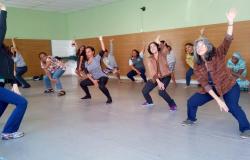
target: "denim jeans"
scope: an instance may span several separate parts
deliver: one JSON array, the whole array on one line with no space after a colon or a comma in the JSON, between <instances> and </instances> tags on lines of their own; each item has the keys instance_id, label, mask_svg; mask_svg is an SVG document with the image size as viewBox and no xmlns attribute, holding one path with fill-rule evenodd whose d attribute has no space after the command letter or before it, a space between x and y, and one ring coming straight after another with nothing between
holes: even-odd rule
<instances>
[{"instance_id":1,"label":"denim jeans","mask_svg":"<svg viewBox=\"0 0 250 160\"><path fill-rule=\"evenodd\" d=\"M56 90L60 91L61 90L63 89L62 86L60 79L60 78L63 74L65 71L66 70L59 69L57 70L53 73L51 75L52 79L56 79L57 80L56 85ZM44 77L44 82L46 89L50 89L52 88L51 81L47 75L45 76Z\"/></svg>"},{"instance_id":2,"label":"denim jeans","mask_svg":"<svg viewBox=\"0 0 250 160\"><path fill-rule=\"evenodd\" d=\"M16 106L12 113L8 119L6 123L2 132L3 133L12 133L17 132L19 128L26 110L28 104L27 100L23 97L11 91L4 88L0 87L0 118L4 112L9 104L12 104Z\"/></svg>"},{"instance_id":3,"label":"denim jeans","mask_svg":"<svg viewBox=\"0 0 250 160\"><path fill-rule=\"evenodd\" d=\"M25 67L16 67L16 79L18 82L19 83L23 86L21 87L28 87L31 85L29 84L28 84L26 80L22 77L24 73L25 74L26 73L28 69L27 66L23 66Z\"/></svg>"},{"instance_id":4,"label":"denim jeans","mask_svg":"<svg viewBox=\"0 0 250 160\"><path fill-rule=\"evenodd\" d=\"M250 129L250 125L245 113L239 105L240 91L240 89L237 83L232 87L233 88L223 95L224 100L229 109L229 111L238 122L239 124L239 129L242 133L243 132ZM192 96L191 96L187 102L188 112L187 110L188 118L188 119L192 121L196 121L196 115L198 108L199 107L212 100L214 99L207 93L206 94L196 93Z\"/></svg>"},{"instance_id":5,"label":"denim jeans","mask_svg":"<svg viewBox=\"0 0 250 160\"><path fill-rule=\"evenodd\" d=\"M147 102L147 103L152 104L153 102L153 101L149 93L156 87L157 87L157 83L156 82L152 82L150 79L145 85L142 91L142 93ZM176 105L174 101L168 94L166 91L167 90L159 90L158 92L161 97L167 102L170 107ZM166 89L169 84L171 79L171 76L168 76L160 79L163 84Z\"/></svg>"},{"instance_id":6,"label":"denim jeans","mask_svg":"<svg viewBox=\"0 0 250 160\"><path fill-rule=\"evenodd\" d=\"M191 78L194 73L192 68L189 68L187 72L186 73L186 85L189 86L191 81Z\"/></svg>"}]
</instances>

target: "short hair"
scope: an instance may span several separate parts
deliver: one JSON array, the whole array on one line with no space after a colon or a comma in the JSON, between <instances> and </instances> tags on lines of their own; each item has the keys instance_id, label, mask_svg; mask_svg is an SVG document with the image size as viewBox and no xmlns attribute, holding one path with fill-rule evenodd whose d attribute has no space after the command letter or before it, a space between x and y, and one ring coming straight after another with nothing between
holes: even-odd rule
<instances>
[{"instance_id":1,"label":"short hair","mask_svg":"<svg viewBox=\"0 0 250 160\"><path fill-rule=\"evenodd\" d=\"M40 56L43 55L47 56L48 54L45 52L40 52L38 55L40 60Z\"/></svg>"},{"instance_id":2,"label":"short hair","mask_svg":"<svg viewBox=\"0 0 250 160\"><path fill-rule=\"evenodd\" d=\"M189 42L184 45L186 46L195 46L191 43Z\"/></svg>"}]
</instances>

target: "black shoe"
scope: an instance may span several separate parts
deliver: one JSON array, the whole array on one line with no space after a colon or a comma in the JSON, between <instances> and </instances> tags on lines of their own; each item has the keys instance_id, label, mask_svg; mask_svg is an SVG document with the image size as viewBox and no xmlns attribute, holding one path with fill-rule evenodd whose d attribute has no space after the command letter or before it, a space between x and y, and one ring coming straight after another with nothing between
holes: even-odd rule
<instances>
[{"instance_id":1,"label":"black shoe","mask_svg":"<svg viewBox=\"0 0 250 160\"><path fill-rule=\"evenodd\" d=\"M52 89L48 89L44 91L45 94L50 93L54 93L54 90Z\"/></svg>"},{"instance_id":2,"label":"black shoe","mask_svg":"<svg viewBox=\"0 0 250 160\"><path fill-rule=\"evenodd\" d=\"M31 86L30 85L26 85L26 86L21 87L25 89L26 88L30 88Z\"/></svg>"},{"instance_id":3,"label":"black shoe","mask_svg":"<svg viewBox=\"0 0 250 160\"><path fill-rule=\"evenodd\" d=\"M66 92L64 90L62 90L56 95L61 96L62 96L66 95Z\"/></svg>"},{"instance_id":4,"label":"black shoe","mask_svg":"<svg viewBox=\"0 0 250 160\"><path fill-rule=\"evenodd\" d=\"M91 99L91 96L87 95L81 98L82 99Z\"/></svg>"},{"instance_id":5,"label":"black shoe","mask_svg":"<svg viewBox=\"0 0 250 160\"><path fill-rule=\"evenodd\" d=\"M112 103L112 99L110 98L109 98L106 103L107 104L111 104Z\"/></svg>"}]
</instances>

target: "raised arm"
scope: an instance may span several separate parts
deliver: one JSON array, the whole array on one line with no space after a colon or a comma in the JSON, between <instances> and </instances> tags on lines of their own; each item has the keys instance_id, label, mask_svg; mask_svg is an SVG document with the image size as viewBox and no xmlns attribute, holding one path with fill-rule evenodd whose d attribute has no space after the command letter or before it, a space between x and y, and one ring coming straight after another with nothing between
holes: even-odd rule
<instances>
[{"instance_id":1,"label":"raised arm","mask_svg":"<svg viewBox=\"0 0 250 160\"><path fill-rule=\"evenodd\" d=\"M234 20L237 14L236 10L234 9L230 9L228 13L226 15L228 23L227 34L231 36L233 35L233 26Z\"/></svg>"},{"instance_id":2,"label":"raised arm","mask_svg":"<svg viewBox=\"0 0 250 160\"><path fill-rule=\"evenodd\" d=\"M221 45L217 48L219 54L220 52L222 55L226 55L233 39L232 34L233 36L233 26L234 20L237 14L235 9L230 9L228 13L226 15L228 23L227 33L225 38L224 39L224 40Z\"/></svg>"},{"instance_id":3,"label":"raised arm","mask_svg":"<svg viewBox=\"0 0 250 160\"><path fill-rule=\"evenodd\" d=\"M12 44L14 48L15 51L18 52L17 46L15 42L15 38L12 38Z\"/></svg>"},{"instance_id":4,"label":"raised arm","mask_svg":"<svg viewBox=\"0 0 250 160\"><path fill-rule=\"evenodd\" d=\"M158 35L155 40L156 43L160 45L161 44L160 39L160 35Z\"/></svg>"},{"instance_id":5,"label":"raised arm","mask_svg":"<svg viewBox=\"0 0 250 160\"><path fill-rule=\"evenodd\" d=\"M102 51L105 51L106 50L105 45L103 39L103 37L101 36L99 36L99 39L101 46Z\"/></svg>"},{"instance_id":6,"label":"raised arm","mask_svg":"<svg viewBox=\"0 0 250 160\"><path fill-rule=\"evenodd\" d=\"M113 40L115 39L110 39L109 44L110 45L109 48L109 54L112 55L113 55Z\"/></svg>"},{"instance_id":7,"label":"raised arm","mask_svg":"<svg viewBox=\"0 0 250 160\"><path fill-rule=\"evenodd\" d=\"M2 3L0 1L0 13L1 11L0 16L0 43L2 44L5 38L7 28L6 21L7 15L6 6Z\"/></svg>"},{"instance_id":8,"label":"raised arm","mask_svg":"<svg viewBox=\"0 0 250 160\"><path fill-rule=\"evenodd\" d=\"M76 41L74 40L72 40L72 46L75 46L76 49L78 49L78 46Z\"/></svg>"}]
</instances>

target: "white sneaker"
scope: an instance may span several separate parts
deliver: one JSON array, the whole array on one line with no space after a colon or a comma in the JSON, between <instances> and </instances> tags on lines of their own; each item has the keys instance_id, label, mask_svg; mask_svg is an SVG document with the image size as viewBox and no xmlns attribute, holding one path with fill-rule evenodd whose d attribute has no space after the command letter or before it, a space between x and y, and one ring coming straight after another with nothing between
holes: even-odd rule
<instances>
[{"instance_id":1,"label":"white sneaker","mask_svg":"<svg viewBox=\"0 0 250 160\"><path fill-rule=\"evenodd\" d=\"M142 83L144 81L140 80L135 80L136 83Z\"/></svg>"},{"instance_id":2,"label":"white sneaker","mask_svg":"<svg viewBox=\"0 0 250 160\"><path fill-rule=\"evenodd\" d=\"M142 105L142 107L150 107L155 106L153 105L155 104L151 103L144 102Z\"/></svg>"},{"instance_id":3,"label":"white sneaker","mask_svg":"<svg viewBox=\"0 0 250 160\"><path fill-rule=\"evenodd\" d=\"M1 139L4 140L8 140L20 138L24 136L24 132L15 132L13 133L2 133L1 135Z\"/></svg>"}]
</instances>

